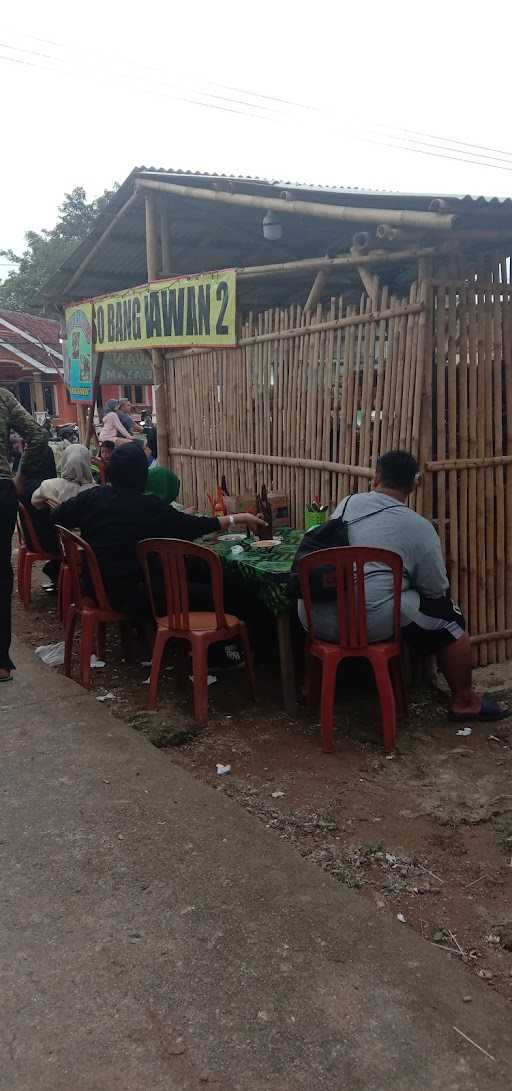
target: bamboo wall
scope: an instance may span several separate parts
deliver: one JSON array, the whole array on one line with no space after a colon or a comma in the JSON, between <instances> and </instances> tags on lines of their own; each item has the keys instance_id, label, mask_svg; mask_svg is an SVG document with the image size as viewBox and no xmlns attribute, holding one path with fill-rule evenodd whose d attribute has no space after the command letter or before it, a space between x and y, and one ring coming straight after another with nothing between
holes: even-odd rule
<instances>
[{"instance_id":1,"label":"bamboo wall","mask_svg":"<svg viewBox=\"0 0 512 1091\"><path fill-rule=\"evenodd\" d=\"M205 509L208 494L225 473L232 494L255 490L264 482L289 496L294 524L303 527L305 506L317 495L332 506L349 491L367 486L378 453L397 444L418 450L421 395L421 304L414 284L407 300L390 299L386 287L372 301L364 294L357 305L344 306L343 299L332 299L328 309L303 312L299 306L247 318L237 349L186 353L167 357L168 415L172 430L171 463L181 478L184 502Z\"/></svg>"},{"instance_id":2,"label":"bamboo wall","mask_svg":"<svg viewBox=\"0 0 512 1091\"><path fill-rule=\"evenodd\" d=\"M502 281L478 281L470 284L438 282L433 293L432 398L432 455L428 463L432 480L431 494L422 507L426 516L434 519L445 551L453 598L459 600L478 648L478 662L483 665L512 658L512 289L502 268Z\"/></svg>"},{"instance_id":3,"label":"bamboo wall","mask_svg":"<svg viewBox=\"0 0 512 1091\"><path fill-rule=\"evenodd\" d=\"M367 488L378 453L402 446L417 454L426 470L423 483L412 503L435 523L443 544L454 598L461 602L475 643L475 661L484 664L512 657L512 294L504 264L496 279L469 283L425 280L412 286L407 300L392 297L384 286L370 299L365 293L356 306L334 297L327 308L304 313L299 306L247 317L237 349L171 354L166 359L166 391L172 465L182 480L182 502L208 511L207 496L225 473L231 494L254 492L264 482L289 496L294 526L304 526L304 507L317 495L332 508L348 492Z\"/></svg>"}]
</instances>

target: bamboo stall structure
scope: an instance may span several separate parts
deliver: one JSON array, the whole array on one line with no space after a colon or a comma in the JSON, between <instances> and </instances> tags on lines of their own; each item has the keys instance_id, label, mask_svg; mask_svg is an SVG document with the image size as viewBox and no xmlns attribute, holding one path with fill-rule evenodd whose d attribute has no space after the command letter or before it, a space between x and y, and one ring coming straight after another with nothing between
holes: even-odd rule
<instances>
[{"instance_id":1,"label":"bamboo stall structure","mask_svg":"<svg viewBox=\"0 0 512 1091\"><path fill-rule=\"evenodd\" d=\"M172 466L181 478L183 503L206 511L208 495L225 474L232 494L255 493L263 482L288 497L293 525L303 527L305 508L318 494L332 511L344 494L369 488L378 455L391 448L405 447L418 457L422 471L421 483L409 502L438 529L454 597L459 600L473 641L475 665L512 658L512 286L509 279L512 244L512 201L480 198L405 194L275 184L260 180L137 168L127 178L90 235L50 278L44 295L60 307L63 300L83 300L166 277L229 269L236 273L238 319L236 348L151 347L160 463ZM281 229L269 246L264 227L268 212Z\"/></svg>"},{"instance_id":2,"label":"bamboo stall structure","mask_svg":"<svg viewBox=\"0 0 512 1091\"><path fill-rule=\"evenodd\" d=\"M391 294L387 286L377 285L371 297L363 290L357 299L334 296L322 304L273 308L244 318L237 348L221 351L193 349L166 355L165 368L170 463L181 478L183 501L206 510L207 495L224 474L234 495L255 492L263 482L289 498L292 523L302 527L305 507L317 494L332 509L346 493L368 489L378 455L391 448L407 448L420 459L424 480L410 503L437 526L446 559L453 597L460 603L472 635L475 663L486 664L512 657L512 290L505 261L490 259L483 271L460 280L450 279L446 268L447 254L436 256L444 277L434 277L433 255L429 249L418 260L418 275L405 298Z\"/></svg>"}]
</instances>

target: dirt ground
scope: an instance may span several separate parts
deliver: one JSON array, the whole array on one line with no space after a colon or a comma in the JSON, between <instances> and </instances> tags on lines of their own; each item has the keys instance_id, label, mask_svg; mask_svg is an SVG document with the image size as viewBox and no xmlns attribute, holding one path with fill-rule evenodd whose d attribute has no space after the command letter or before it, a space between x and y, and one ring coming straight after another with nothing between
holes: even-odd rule
<instances>
[{"instance_id":1,"label":"dirt ground","mask_svg":"<svg viewBox=\"0 0 512 1091\"><path fill-rule=\"evenodd\" d=\"M198 730L191 715L191 691L176 691L171 656L161 678L158 712L145 711L147 666L142 649L131 665L125 663L114 627L107 641L107 666L93 672L93 692L120 718L148 736L163 752L162 759L176 762L215 790L223 791L280 837L293 843L299 853L341 882L359 889L381 913L390 913L445 951L447 959L463 960L468 972L467 1001L471 1001L471 974L476 974L507 999L512 998L512 719L497 725L472 725L471 735L459 735L460 726L447 721L444 697L432 690L411 691L409 717L400 724L395 756L385 757L381 743L379 709L372 682L364 667L353 663L340 671L337 711L337 750L328 756L320 749L318 719L304 708L293 721L281 710L276 646L272 639L257 662L258 704L250 702L243 672L220 675L210 689L210 717L207 729ZM25 612L16 598L14 632L30 646L53 643L62 639L54 597L45 593L36 574L32 606ZM485 669L478 681L512 703L512 666ZM217 763L232 767L226 775L217 775Z\"/></svg>"}]
</instances>

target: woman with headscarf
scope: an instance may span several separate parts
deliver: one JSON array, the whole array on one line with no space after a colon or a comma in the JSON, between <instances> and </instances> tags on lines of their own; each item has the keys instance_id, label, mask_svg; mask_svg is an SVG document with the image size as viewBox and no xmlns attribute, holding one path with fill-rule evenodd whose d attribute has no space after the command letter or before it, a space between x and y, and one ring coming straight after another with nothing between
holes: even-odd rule
<instances>
[{"instance_id":1,"label":"woman with headscarf","mask_svg":"<svg viewBox=\"0 0 512 1091\"><path fill-rule=\"evenodd\" d=\"M120 441L125 442L132 439L131 432L125 427L120 418L117 411L120 403L115 399L110 399L105 403L103 421L99 436L100 444L106 440L115 442Z\"/></svg>"},{"instance_id":2,"label":"woman with headscarf","mask_svg":"<svg viewBox=\"0 0 512 1091\"><path fill-rule=\"evenodd\" d=\"M245 513L217 518L193 516L178 511L162 498L145 492L148 476L147 461L141 446L135 442L117 447L111 458L109 469L110 486L100 486L84 491L61 505L54 514L55 523L70 529L79 527L82 535L95 552L111 605L116 609L135 617L150 613L137 556L137 544L145 538L176 538L191 542L206 534L227 530L232 523L242 523L255 529L263 523L260 517Z\"/></svg>"},{"instance_id":3,"label":"woman with headscarf","mask_svg":"<svg viewBox=\"0 0 512 1091\"><path fill-rule=\"evenodd\" d=\"M52 508L75 496L82 490L89 489L95 485L91 470L90 453L86 447L80 444L72 444L63 453L61 467L61 477L55 477L44 480L32 495L31 501L34 508L43 508L45 505Z\"/></svg>"},{"instance_id":4,"label":"woman with headscarf","mask_svg":"<svg viewBox=\"0 0 512 1091\"><path fill-rule=\"evenodd\" d=\"M149 470L145 492L160 497L169 506L175 501L179 493L180 485L180 481L176 474L165 468L156 466L150 466Z\"/></svg>"}]
</instances>

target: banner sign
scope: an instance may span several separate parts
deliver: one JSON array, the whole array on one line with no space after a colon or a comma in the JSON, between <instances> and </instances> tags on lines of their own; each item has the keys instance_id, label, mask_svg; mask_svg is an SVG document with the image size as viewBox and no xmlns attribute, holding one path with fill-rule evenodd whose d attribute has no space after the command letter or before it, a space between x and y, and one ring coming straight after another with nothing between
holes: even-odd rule
<instances>
[{"instance_id":1,"label":"banner sign","mask_svg":"<svg viewBox=\"0 0 512 1091\"><path fill-rule=\"evenodd\" d=\"M103 358L101 377L101 384L122 384L153 385L153 374L151 360L147 352L112 352L108 351ZM93 359L93 367L95 368L96 355Z\"/></svg>"},{"instance_id":2,"label":"banner sign","mask_svg":"<svg viewBox=\"0 0 512 1091\"><path fill-rule=\"evenodd\" d=\"M82 303L66 308L65 315L64 368L65 380L68 387L71 402L91 403L92 399L93 374L92 355L92 316L93 308L92 303Z\"/></svg>"},{"instance_id":3,"label":"banner sign","mask_svg":"<svg viewBox=\"0 0 512 1091\"><path fill-rule=\"evenodd\" d=\"M93 347L96 352L122 351L146 348L205 346L231 347L236 345L236 275L234 269L217 272L159 280L143 286L96 299L94 303Z\"/></svg>"}]
</instances>

